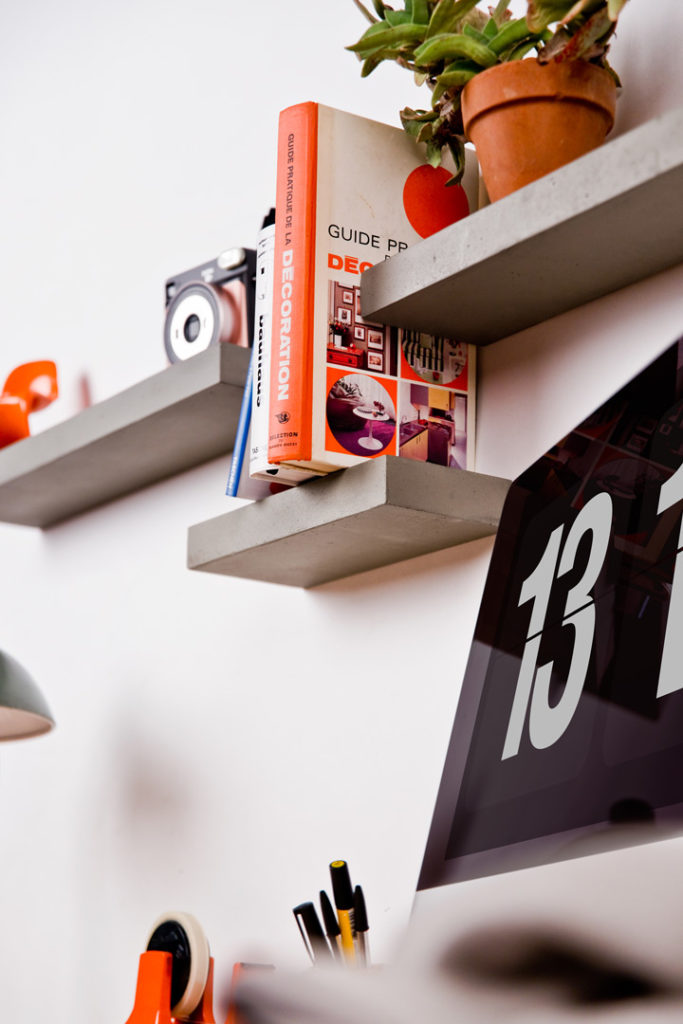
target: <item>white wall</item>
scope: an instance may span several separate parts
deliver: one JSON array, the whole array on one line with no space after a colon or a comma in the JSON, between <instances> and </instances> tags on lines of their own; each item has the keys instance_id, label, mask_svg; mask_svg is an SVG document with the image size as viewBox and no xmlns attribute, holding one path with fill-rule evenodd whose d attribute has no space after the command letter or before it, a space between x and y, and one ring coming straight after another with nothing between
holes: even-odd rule
<instances>
[{"instance_id":1,"label":"white wall","mask_svg":"<svg viewBox=\"0 0 683 1024\"><path fill-rule=\"evenodd\" d=\"M158 913L181 908L197 914L212 943L220 995L238 958L304 967L306 962L290 909L328 884L327 863L344 856L367 892L375 957L389 958L408 915L492 544L482 541L307 592L189 572L184 567L186 526L226 509L224 459L42 533L23 527L0 526L5 587L0 602L0 643L39 679L59 723L54 734L0 751L0 949L3 1019L32 1024L48 1015L53 1024L122 1024L131 1009L139 953ZM291 103L310 98L394 123L399 106L421 102L408 75L388 66L361 82L358 64L342 47L360 34L364 23L350 0L249 4L212 0L36 3L3 6L0 125L0 378L19 362L52 356L59 365L63 398L33 423L36 430L75 412L84 373L96 401L162 369L163 280L234 245L249 245L273 196L276 112ZM680 268L486 349L481 357L478 469L512 478L683 331L683 272ZM681 37L683 11L676 0L632 0L612 54L624 81L618 131L678 104L683 75L680 62L665 70L660 56Z\"/></svg>"}]
</instances>

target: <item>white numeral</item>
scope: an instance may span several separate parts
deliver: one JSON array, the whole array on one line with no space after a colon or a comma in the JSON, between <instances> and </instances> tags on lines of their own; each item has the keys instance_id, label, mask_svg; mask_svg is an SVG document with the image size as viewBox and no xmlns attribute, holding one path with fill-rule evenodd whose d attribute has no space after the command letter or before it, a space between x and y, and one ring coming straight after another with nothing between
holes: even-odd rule
<instances>
[{"instance_id":1,"label":"white numeral","mask_svg":"<svg viewBox=\"0 0 683 1024\"><path fill-rule=\"evenodd\" d=\"M679 550L676 558L667 620L667 624L662 653L658 683L656 694L657 698L667 695L683 688L683 583L682 552ZM683 498L683 463L676 472L661 486L657 512L660 514L670 508ZM683 547L683 521L679 535L678 548Z\"/></svg>"},{"instance_id":2,"label":"white numeral","mask_svg":"<svg viewBox=\"0 0 683 1024\"><path fill-rule=\"evenodd\" d=\"M592 498L578 514L570 529L558 564L558 557L564 527L560 526L552 532L539 563L522 584L518 606L534 600L522 660L501 760L518 754L526 714L529 707L529 737L533 746L540 750L553 745L564 734L576 711L583 689L591 655L595 625L595 609L591 593L602 567L610 538L612 519L612 501L608 493L602 492ZM553 583L573 568L580 542L587 532L591 532L591 546L586 567L580 580L568 591L562 621L564 626L571 626L574 632L572 655L567 680L561 697L555 705L550 705L549 690L553 667L552 661L537 667L538 655Z\"/></svg>"}]
</instances>

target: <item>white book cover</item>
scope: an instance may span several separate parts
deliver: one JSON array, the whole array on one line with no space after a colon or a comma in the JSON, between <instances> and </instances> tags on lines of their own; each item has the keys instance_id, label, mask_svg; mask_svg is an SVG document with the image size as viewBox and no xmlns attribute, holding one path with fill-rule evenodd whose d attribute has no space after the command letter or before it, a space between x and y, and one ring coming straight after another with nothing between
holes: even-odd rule
<instances>
[{"instance_id":1,"label":"white book cover","mask_svg":"<svg viewBox=\"0 0 683 1024\"><path fill-rule=\"evenodd\" d=\"M455 219L477 209L478 175L475 157L469 159L462 185L443 187L450 172L425 165L422 149L403 130L310 102L283 111L280 122L274 284L273 333L269 460L324 472L352 466L372 457L389 454L465 469L474 467L475 349L452 338L438 338L377 323L361 316L360 281L366 268L394 257L432 232L440 217Z\"/></svg>"}]
</instances>

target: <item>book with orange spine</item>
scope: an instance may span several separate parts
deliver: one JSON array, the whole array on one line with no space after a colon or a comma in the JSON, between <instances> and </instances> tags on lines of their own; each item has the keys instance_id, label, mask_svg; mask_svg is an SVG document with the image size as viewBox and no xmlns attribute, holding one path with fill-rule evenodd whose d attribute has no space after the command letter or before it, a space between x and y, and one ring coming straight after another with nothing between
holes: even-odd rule
<instances>
[{"instance_id":1,"label":"book with orange spine","mask_svg":"<svg viewBox=\"0 0 683 1024\"><path fill-rule=\"evenodd\" d=\"M278 138L268 457L270 463L323 474L389 453L461 468L473 468L474 434L475 349L454 339L437 338L368 321L360 313L360 278L365 269L408 248L413 243L476 209L478 188L476 159L469 157L462 185L445 187L451 171L426 165L422 148L401 129L312 102L289 107L280 114Z\"/></svg>"}]
</instances>

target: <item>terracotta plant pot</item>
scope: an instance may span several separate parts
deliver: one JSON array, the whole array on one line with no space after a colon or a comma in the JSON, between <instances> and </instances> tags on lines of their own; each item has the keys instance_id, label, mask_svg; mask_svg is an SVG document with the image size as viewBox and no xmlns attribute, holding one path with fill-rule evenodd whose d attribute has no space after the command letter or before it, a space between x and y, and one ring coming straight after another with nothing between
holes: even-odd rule
<instances>
[{"instance_id":1,"label":"terracotta plant pot","mask_svg":"<svg viewBox=\"0 0 683 1024\"><path fill-rule=\"evenodd\" d=\"M534 58L500 64L481 72L466 85L462 95L463 120L467 137L475 146L485 184L491 201L499 199L599 146L613 126L616 102L616 84L611 74L604 69L582 61L552 62L542 65Z\"/></svg>"}]
</instances>

